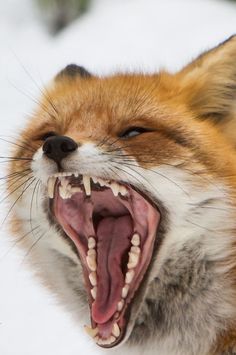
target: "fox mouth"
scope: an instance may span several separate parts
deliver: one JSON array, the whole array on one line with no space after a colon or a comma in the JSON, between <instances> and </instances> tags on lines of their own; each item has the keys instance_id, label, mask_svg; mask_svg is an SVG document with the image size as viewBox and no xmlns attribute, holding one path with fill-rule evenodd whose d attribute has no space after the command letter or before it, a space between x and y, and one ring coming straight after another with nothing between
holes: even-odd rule
<instances>
[{"instance_id":1,"label":"fox mouth","mask_svg":"<svg viewBox=\"0 0 236 355\"><path fill-rule=\"evenodd\" d=\"M55 218L66 234L73 242L78 251L83 268L84 282L90 307L91 321L91 326L84 326L87 332L99 346L107 348L113 347L119 344L125 336L129 317L130 308L151 262L156 236L160 220L160 213L156 206L142 193L132 186L126 183L86 176L73 173L58 173L48 178L48 195L51 200L51 209Z\"/></svg>"}]
</instances>

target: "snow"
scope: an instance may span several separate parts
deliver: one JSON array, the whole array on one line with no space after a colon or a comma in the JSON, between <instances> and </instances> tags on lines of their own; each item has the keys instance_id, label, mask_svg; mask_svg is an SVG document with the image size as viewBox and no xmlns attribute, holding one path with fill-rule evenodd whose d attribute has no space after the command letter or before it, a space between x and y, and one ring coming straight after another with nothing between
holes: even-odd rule
<instances>
[{"instance_id":1,"label":"snow","mask_svg":"<svg viewBox=\"0 0 236 355\"><path fill-rule=\"evenodd\" d=\"M41 88L61 69L66 65L73 62L84 66L93 73L108 74L118 70L152 72L164 67L172 71L179 68L201 52L217 44L236 32L236 5L228 1L206 0L94 0L91 11L75 22L57 37L51 37L42 26L37 11L33 8L31 0L9 0L0 2L0 111L1 135L13 135L24 123L34 106ZM0 354L5 355L77 355L81 353L98 354L102 352L91 343L80 329L56 302L54 298L37 283L28 269L24 254L17 252L17 248L8 242L8 234L2 226L0 233ZM1 202L1 218L5 219L6 209ZM6 149L6 142L0 144L2 154ZM0 176L4 175L2 163Z\"/></svg>"}]
</instances>

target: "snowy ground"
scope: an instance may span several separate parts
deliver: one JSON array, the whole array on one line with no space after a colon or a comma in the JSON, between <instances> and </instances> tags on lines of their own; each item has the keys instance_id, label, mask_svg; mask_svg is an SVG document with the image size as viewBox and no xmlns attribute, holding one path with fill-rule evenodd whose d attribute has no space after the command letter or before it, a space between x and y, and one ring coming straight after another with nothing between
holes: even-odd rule
<instances>
[{"instance_id":1,"label":"snowy ground","mask_svg":"<svg viewBox=\"0 0 236 355\"><path fill-rule=\"evenodd\" d=\"M30 0L9 0L0 2L0 119L1 135L12 135L24 122L34 105L32 98L37 98L38 90L37 86L42 86L65 65L73 62L83 65L92 72L102 74L122 69L131 70L154 71L163 66L171 70L176 70L200 52L216 44L236 32L236 5L226 1L204 0L97 0L88 14L73 24L56 38L50 37L43 28L30 4ZM55 304L55 300L36 283L25 266L27 262L22 262L23 257L6 243L7 234L1 227L0 237L0 355L63 355L98 354L102 352L94 347L83 333L63 310ZM5 144L0 143L1 155L5 149ZM0 203L2 220L4 217L4 208ZM2 163L0 176L4 175Z\"/></svg>"}]
</instances>

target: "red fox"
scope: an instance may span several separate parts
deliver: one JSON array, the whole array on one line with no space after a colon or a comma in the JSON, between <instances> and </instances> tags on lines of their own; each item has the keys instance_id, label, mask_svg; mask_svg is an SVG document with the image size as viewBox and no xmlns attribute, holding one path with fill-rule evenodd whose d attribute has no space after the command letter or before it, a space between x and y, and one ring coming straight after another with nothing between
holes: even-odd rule
<instances>
[{"instance_id":1,"label":"red fox","mask_svg":"<svg viewBox=\"0 0 236 355\"><path fill-rule=\"evenodd\" d=\"M236 354L236 96L236 37L232 37L215 48L204 53L177 73L171 74L165 71L153 75L119 73L108 77L99 77L76 65L69 65L59 73L43 94L40 103L16 142L9 168L8 189L12 210L11 229L14 235L25 235L22 243L45 285L51 289L78 320L97 345L104 348L117 348L118 353L183 355Z\"/></svg>"}]
</instances>

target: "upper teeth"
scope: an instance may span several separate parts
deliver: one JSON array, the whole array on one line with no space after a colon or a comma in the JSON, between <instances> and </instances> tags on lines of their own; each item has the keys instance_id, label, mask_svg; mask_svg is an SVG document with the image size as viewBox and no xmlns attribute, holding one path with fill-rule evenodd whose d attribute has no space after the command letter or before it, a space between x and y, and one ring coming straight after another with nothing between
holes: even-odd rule
<instances>
[{"instance_id":1,"label":"upper teeth","mask_svg":"<svg viewBox=\"0 0 236 355\"><path fill-rule=\"evenodd\" d=\"M54 196L54 188L56 180L56 177L50 177L48 180L48 194L49 198L53 198Z\"/></svg>"},{"instance_id":2,"label":"upper teeth","mask_svg":"<svg viewBox=\"0 0 236 355\"><path fill-rule=\"evenodd\" d=\"M80 175L77 173L68 173L65 172L61 173L57 173L52 176L48 178L48 194L49 198L54 198L54 189L57 178L60 180L59 192L61 199L66 199L71 198L74 193L82 192L81 186L72 187L69 180L65 178L73 175L73 176L77 177ZM119 194L123 196L127 195L128 191L126 187L116 182L112 182L95 177L91 177L87 175L83 175L81 184L85 185L84 186L84 190L87 197L91 195L91 178L94 183L98 184L102 187L105 186L110 188L116 198Z\"/></svg>"},{"instance_id":3,"label":"upper teeth","mask_svg":"<svg viewBox=\"0 0 236 355\"><path fill-rule=\"evenodd\" d=\"M91 195L91 183L90 178L89 176L83 175L83 182L85 190L86 195L89 196Z\"/></svg>"}]
</instances>

